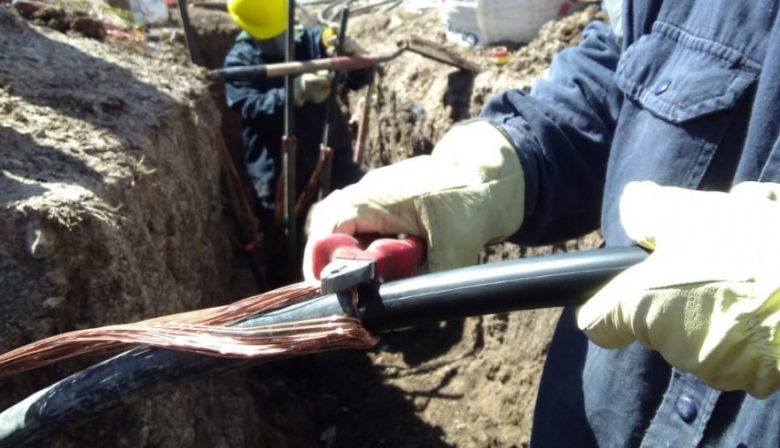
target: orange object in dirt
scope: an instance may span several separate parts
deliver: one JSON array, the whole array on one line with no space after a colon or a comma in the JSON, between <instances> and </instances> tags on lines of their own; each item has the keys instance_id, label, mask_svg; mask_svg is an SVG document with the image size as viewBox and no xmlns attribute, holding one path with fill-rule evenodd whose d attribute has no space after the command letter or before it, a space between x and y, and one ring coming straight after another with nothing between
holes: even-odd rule
<instances>
[{"instance_id":1,"label":"orange object in dirt","mask_svg":"<svg viewBox=\"0 0 780 448\"><path fill-rule=\"evenodd\" d=\"M506 47L500 46L495 48L491 51L491 55L494 60L495 64L500 66L504 65L508 62L511 57Z\"/></svg>"}]
</instances>

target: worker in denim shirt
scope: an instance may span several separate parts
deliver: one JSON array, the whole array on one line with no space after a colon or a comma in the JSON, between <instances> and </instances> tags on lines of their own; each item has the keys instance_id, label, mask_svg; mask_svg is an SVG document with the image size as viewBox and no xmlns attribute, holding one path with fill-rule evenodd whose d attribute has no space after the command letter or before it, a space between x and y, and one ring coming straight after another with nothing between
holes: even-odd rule
<instances>
[{"instance_id":1,"label":"worker in denim shirt","mask_svg":"<svg viewBox=\"0 0 780 448\"><path fill-rule=\"evenodd\" d=\"M653 251L646 261L622 273L580 308L564 309L551 344L536 405L531 447L780 447L780 443L780 292L780 22L780 0L738 2L723 0L639 0L622 2L622 39L617 39L608 25L595 21L585 29L581 44L556 55L547 80L537 83L528 95L518 89L501 92L487 103L477 119L454 126L429 154L369 172L359 184L333 193L313 213L310 243L328 234L367 232L416 234L428 242L428 268L433 271L474 264L483 245L507 240L526 245L542 245L578 237L600 227L608 246L639 244ZM307 257L303 274L315 278ZM407 179L402 186L388 182L397 177Z\"/></svg>"},{"instance_id":2,"label":"worker in denim shirt","mask_svg":"<svg viewBox=\"0 0 780 448\"><path fill-rule=\"evenodd\" d=\"M246 162L249 176L259 201L261 219L267 225L275 210L276 188L281 169L281 143L284 132L284 121L286 94L284 78L270 78L250 81L226 82L226 100L229 107L240 115ZM224 67L237 67L285 62L285 43L287 23L287 0L230 0L227 11L243 31L226 57ZM326 116L327 98L336 92L331 92L333 72L322 71L295 76L293 83L295 135L297 139L296 191L301 192L306 186L319 158ZM331 115L329 145L334 152L331 187L340 188L360 180L363 172L352 159L351 135L345 118L338 108ZM295 48L295 60L304 61L327 57L334 44L328 39L334 35L317 28L302 28L296 33ZM373 69L338 73L342 84L354 91L366 86L373 77ZM344 48L346 55L365 52L351 39L346 39Z\"/></svg>"}]
</instances>

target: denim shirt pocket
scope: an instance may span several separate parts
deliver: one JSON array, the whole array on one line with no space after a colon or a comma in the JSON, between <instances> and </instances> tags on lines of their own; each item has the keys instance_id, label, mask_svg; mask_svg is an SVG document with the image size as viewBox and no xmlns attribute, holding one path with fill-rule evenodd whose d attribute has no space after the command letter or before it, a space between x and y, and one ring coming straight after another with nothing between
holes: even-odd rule
<instances>
[{"instance_id":1,"label":"denim shirt pocket","mask_svg":"<svg viewBox=\"0 0 780 448\"><path fill-rule=\"evenodd\" d=\"M627 49L621 59L616 74L616 82L627 98L636 102L644 109L656 116L671 123L684 123L706 115L733 108L744 93L757 78L757 71L736 51L714 42L696 38L678 31L672 32L670 26L657 25L657 32L643 36Z\"/></svg>"},{"instance_id":2,"label":"denim shirt pocket","mask_svg":"<svg viewBox=\"0 0 780 448\"><path fill-rule=\"evenodd\" d=\"M626 48L619 61L615 76L617 86L624 92L624 99L611 149L602 215L602 227L605 237L610 244L628 241L619 224L618 198L629 181L649 180L662 184L694 189L703 187L706 173L713 169L714 156L724 141L739 110L740 101L749 95L760 71L759 67L737 50L711 40L703 39L669 24L655 22L652 33L643 36Z\"/></svg>"}]
</instances>

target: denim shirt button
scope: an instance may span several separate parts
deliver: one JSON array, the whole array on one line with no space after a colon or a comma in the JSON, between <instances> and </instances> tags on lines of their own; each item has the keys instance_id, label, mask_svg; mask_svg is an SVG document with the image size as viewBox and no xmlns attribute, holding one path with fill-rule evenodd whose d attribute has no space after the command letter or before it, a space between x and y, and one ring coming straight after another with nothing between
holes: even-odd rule
<instances>
[{"instance_id":1,"label":"denim shirt button","mask_svg":"<svg viewBox=\"0 0 780 448\"><path fill-rule=\"evenodd\" d=\"M667 91L671 84L671 80L662 80L656 87L654 91L655 95L660 95Z\"/></svg>"},{"instance_id":2,"label":"denim shirt button","mask_svg":"<svg viewBox=\"0 0 780 448\"><path fill-rule=\"evenodd\" d=\"M693 422L697 416L698 412L697 407L695 403L691 398L687 397L680 397L676 403L676 409L678 414L684 422L689 423Z\"/></svg>"}]
</instances>

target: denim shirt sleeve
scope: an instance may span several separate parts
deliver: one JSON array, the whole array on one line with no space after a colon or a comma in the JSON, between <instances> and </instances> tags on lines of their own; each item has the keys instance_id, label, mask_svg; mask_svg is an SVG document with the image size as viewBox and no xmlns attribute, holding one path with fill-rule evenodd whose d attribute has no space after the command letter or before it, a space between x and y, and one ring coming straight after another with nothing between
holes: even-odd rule
<instances>
[{"instance_id":1,"label":"denim shirt sleeve","mask_svg":"<svg viewBox=\"0 0 780 448\"><path fill-rule=\"evenodd\" d=\"M228 107L240 114L242 121L253 121L262 117L266 118L283 113L285 102L285 89L269 87L263 81L235 81L225 83L226 102ZM238 42L226 57L225 67L237 67L264 64L265 62L257 55L257 51L246 42Z\"/></svg>"},{"instance_id":2,"label":"denim shirt sleeve","mask_svg":"<svg viewBox=\"0 0 780 448\"><path fill-rule=\"evenodd\" d=\"M554 58L548 79L537 83L528 95L518 90L508 90L493 97L480 113L480 117L498 124L508 134L516 149L525 173L526 181L525 217L521 230L509 240L524 245L542 245L577 237L597 228L599 223L607 162L622 96L615 83L615 73L620 51L610 28L601 22L594 22L584 29L582 42L576 47L565 50Z\"/></svg>"},{"instance_id":3,"label":"denim shirt sleeve","mask_svg":"<svg viewBox=\"0 0 780 448\"><path fill-rule=\"evenodd\" d=\"M229 82L225 84L227 106L241 115L242 120L251 122L261 117L267 118L283 113L285 104L285 87L271 87L267 81L243 81ZM296 60L303 60L317 59L327 57L326 52L321 40L322 30L318 28L306 28L296 45ZM224 67L237 67L264 64L278 61L265 61L256 49L246 42L238 42L226 57ZM358 90L372 81L374 71L372 67L368 69L340 73L340 82L352 90Z\"/></svg>"}]
</instances>

